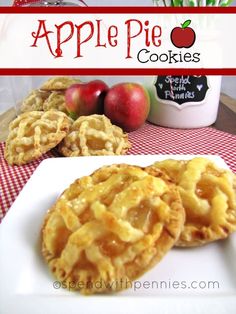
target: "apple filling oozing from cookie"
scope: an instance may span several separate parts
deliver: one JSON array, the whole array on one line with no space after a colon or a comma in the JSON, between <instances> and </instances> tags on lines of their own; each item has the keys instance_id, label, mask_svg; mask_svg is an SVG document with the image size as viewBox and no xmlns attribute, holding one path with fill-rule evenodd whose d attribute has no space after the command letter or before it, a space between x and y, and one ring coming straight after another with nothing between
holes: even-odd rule
<instances>
[{"instance_id":1,"label":"apple filling oozing from cookie","mask_svg":"<svg viewBox=\"0 0 236 314\"><path fill-rule=\"evenodd\" d=\"M101 168L90 176L76 180L61 196L49 212L46 217L42 232L42 249L44 257L56 278L67 283L74 282L74 288L86 294L117 291L126 288L123 286L112 286L113 282L121 280L133 280L155 265L170 249L176 242L184 224L184 212L178 192L174 185L160 177L160 171L150 171L136 166L120 165L114 165ZM95 286L98 281L103 283L100 287ZM83 282L83 286L79 286L79 282Z\"/></svg>"},{"instance_id":2,"label":"apple filling oozing from cookie","mask_svg":"<svg viewBox=\"0 0 236 314\"><path fill-rule=\"evenodd\" d=\"M188 161L168 160L155 163L156 167L166 172L178 187L186 214L186 220L184 228L177 243L180 246L198 246L213 241L226 238L228 235L236 230L236 176L231 171L219 168L207 158L198 157Z\"/></svg>"}]
</instances>

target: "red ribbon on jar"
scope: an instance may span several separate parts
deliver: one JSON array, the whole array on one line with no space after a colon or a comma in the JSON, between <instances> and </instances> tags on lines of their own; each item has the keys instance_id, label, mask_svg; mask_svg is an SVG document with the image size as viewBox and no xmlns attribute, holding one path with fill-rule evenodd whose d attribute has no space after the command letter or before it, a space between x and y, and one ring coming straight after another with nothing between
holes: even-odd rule
<instances>
[{"instance_id":1,"label":"red ribbon on jar","mask_svg":"<svg viewBox=\"0 0 236 314\"><path fill-rule=\"evenodd\" d=\"M38 3L40 7L40 3L41 4L45 2L46 4L47 2L46 0L45 1L39 0L14 0L13 5L13 6L17 7L31 5L29 4L34 4ZM78 0L78 5L81 4L84 6L88 6L87 5L84 0ZM51 3L55 2L56 3L60 6L60 2L64 3L63 2L63 0L59 1L54 0L53 2L53 0L49 0L48 2Z\"/></svg>"},{"instance_id":2,"label":"red ribbon on jar","mask_svg":"<svg viewBox=\"0 0 236 314\"><path fill-rule=\"evenodd\" d=\"M38 0L15 0L13 4L13 6L22 6L27 4L34 3L38 2Z\"/></svg>"}]
</instances>

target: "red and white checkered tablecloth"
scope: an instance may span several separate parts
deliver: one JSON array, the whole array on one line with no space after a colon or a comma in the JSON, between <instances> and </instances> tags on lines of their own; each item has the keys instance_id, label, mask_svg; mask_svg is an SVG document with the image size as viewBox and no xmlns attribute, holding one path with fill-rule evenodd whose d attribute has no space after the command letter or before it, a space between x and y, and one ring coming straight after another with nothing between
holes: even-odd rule
<instances>
[{"instance_id":1,"label":"red and white checkered tablecloth","mask_svg":"<svg viewBox=\"0 0 236 314\"><path fill-rule=\"evenodd\" d=\"M221 156L234 172L236 172L236 136L209 127L197 129L184 130L178 129L169 129L155 126L147 123L140 129L129 134L130 141L132 142L132 149L128 152L135 155L142 154L212 154ZM0 143L0 222L21 190L36 168L43 159L59 156L56 150L49 152L36 161L35 161L23 166L9 166L3 157L4 143Z\"/></svg>"}]
</instances>

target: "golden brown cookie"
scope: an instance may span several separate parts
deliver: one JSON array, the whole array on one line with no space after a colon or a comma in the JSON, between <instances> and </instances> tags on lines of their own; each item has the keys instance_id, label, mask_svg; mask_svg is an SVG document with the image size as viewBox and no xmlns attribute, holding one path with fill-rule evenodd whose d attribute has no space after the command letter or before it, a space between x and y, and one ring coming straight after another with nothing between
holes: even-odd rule
<instances>
[{"instance_id":1,"label":"golden brown cookie","mask_svg":"<svg viewBox=\"0 0 236 314\"><path fill-rule=\"evenodd\" d=\"M29 95L23 100L20 110L23 114L23 112L34 111L42 111L43 109L43 105L45 100L48 98L49 94L48 92L37 90L32 90Z\"/></svg>"},{"instance_id":2,"label":"golden brown cookie","mask_svg":"<svg viewBox=\"0 0 236 314\"><path fill-rule=\"evenodd\" d=\"M45 91L56 91L65 90L71 86L72 85L81 82L78 78L68 77L53 77L44 82L40 88L40 90Z\"/></svg>"},{"instance_id":3,"label":"golden brown cookie","mask_svg":"<svg viewBox=\"0 0 236 314\"><path fill-rule=\"evenodd\" d=\"M40 157L43 154L53 148L65 137L69 130L72 121L62 112L52 110L47 112L37 111L25 112L12 121L9 127L9 134L7 140L4 154L5 158L10 165L14 164L19 165L25 164Z\"/></svg>"},{"instance_id":4,"label":"golden brown cookie","mask_svg":"<svg viewBox=\"0 0 236 314\"><path fill-rule=\"evenodd\" d=\"M165 179L159 170L150 168L147 170L141 167L125 165L104 166L91 175L78 179L62 194L46 216L42 231L42 253L51 270L57 279L62 282L70 289L79 290L84 294L119 291L130 287L131 282L156 264L171 248L175 243L183 227L185 216L179 194L175 186Z\"/></svg>"},{"instance_id":5,"label":"golden brown cookie","mask_svg":"<svg viewBox=\"0 0 236 314\"><path fill-rule=\"evenodd\" d=\"M61 111L67 113L67 111L65 105L65 94L61 92L54 92L50 93L49 97L44 101L43 106L43 110L46 111L53 109Z\"/></svg>"},{"instance_id":6,"label":"golden brown cookie","mask_svg":"<svg viewBox=\"0 0 236 314\"><path fill-rule=\"evenodd\" d=\"M59 150L61 154L68 157L81 156L108 155L121 155L126 153L131 146L128 140L128 135L122 131L122 129L114 125L112 125L109 119L103 115L95 115L97 114L89 116L82 116L77 119L73 124L71 129L69 133L63 141L59 146Z\"/></svg>"},{"instance_id":7,"label":"golden brown cookie","mask_svg":"<svg viewBox=\"0 0 236 314\"><path fill-rule=\"evenodd\" d=\"M165 160L154 164L154 166L161 170L166 172L169 177L175 182L178 187L186 214L186 220L185 227L177 243L178 246L199 246L217 240L226 238L231 233L236 230L236 176L230 171L221 169L207 158L195 158L189 161Z\"/></svg>"}]
</instances>

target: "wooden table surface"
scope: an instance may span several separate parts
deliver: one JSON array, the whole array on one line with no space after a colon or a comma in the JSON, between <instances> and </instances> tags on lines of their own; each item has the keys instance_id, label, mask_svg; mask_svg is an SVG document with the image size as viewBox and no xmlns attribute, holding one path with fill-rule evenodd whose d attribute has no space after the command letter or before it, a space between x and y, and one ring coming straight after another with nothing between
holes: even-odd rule
<instances>
[{"instance_id":1,"label":"wooden table surface","mask_svg":"<svg viewBox=\"0 0 236 314\"><path fill-rule=\"evenodd\" d=\"M217 119L215 123L211 126L219 130L221 130L232 134L236 134L236 101L233 99L226 95L222 95L218 113Z\"/></svg>"},{"instance_id":2,"label":"wooden table surface","mask_svg":"<svg viewBox=\"0 0 236 314\"><path fill-rule=\"evenodd\" d=\"M216 122L211 126L219 130L227 132L236 135L236 100L228 96L229 95L222 94L221 96L221 100L219 108L218 116ZM13 120L14 119L16 115L15 110L12 108L5 112L6 113L0 115L0 141L4 141L6 139L8 132L8 128L9 122Z\"/></svg>"}]
</instances>

